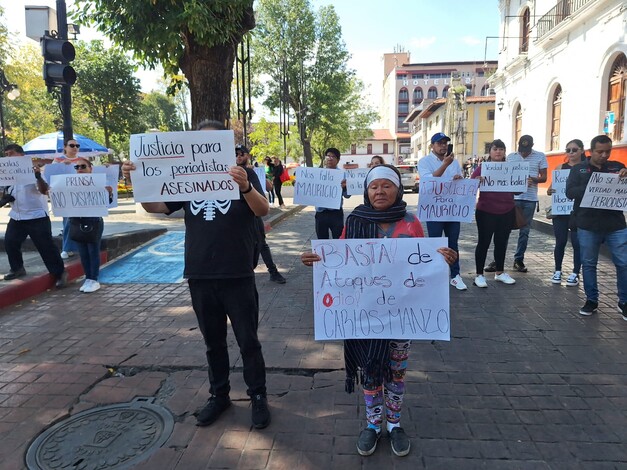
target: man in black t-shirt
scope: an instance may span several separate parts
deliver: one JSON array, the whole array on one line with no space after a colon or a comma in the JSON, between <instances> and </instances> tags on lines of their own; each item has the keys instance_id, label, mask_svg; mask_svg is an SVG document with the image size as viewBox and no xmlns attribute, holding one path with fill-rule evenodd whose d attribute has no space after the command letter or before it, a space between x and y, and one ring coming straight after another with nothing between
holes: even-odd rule
<instances>
[{"instance_id":1,"label":"man in black t-shirt","mask_svg":"<svg viewBox=\"0 0 627 470\"><path fill-rule=\"evenodd\" d=\"M229 173L240 190L240 198L236 200L215 201L167 202L141 203L147 212L170 214L182 208L185 213L185 265L184 276L188 281L193 308L207 348L206 352L211 396L206 406L196 415L198 427L210 425L231 405L229 375L230 365L227 343L227 315L230 321L242 355L244 381L252 403L252 421L255 428L265 428L270 422L270 415L267 403L265 363L257 334L258 322L258 298L254 275L255 254L258 241L256 218L268 214L269 206L254 170L235 166L229 169ZM220 130L220 124L202 122L198 130ZM136 168L132 162L125 162L122 167L125 177L130 177L130 172Z\"/></svg>"}]
</instances>

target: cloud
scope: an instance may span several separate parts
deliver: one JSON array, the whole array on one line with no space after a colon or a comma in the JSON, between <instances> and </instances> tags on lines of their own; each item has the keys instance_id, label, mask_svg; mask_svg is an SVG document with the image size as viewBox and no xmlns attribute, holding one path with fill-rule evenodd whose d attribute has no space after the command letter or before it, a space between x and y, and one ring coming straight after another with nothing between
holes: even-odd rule
<instances>
[{"instance_id":1,"label":"cloud","mask_svg":"<svg viewBox=\"0 0 627 470\"><path fill-rule=\"evenodd\" d=\"M475 37L471 36L463 36L462 38L461 36L461 41L465 44L471 46L475 46L481 44L481 40Z\"/></svg>"},{"instance_id":2,"label":"cloud","mask_svg":"<svg viewBox=\"0 0 627 470\"><path fill-rule=\"evenodd\" d=\"M436 38L435 36L431 36L429 37L415 37L410 39L410 43L411 47L419 49L424 49L432 45L436 42Z\"/></svg>"}]
</instances>

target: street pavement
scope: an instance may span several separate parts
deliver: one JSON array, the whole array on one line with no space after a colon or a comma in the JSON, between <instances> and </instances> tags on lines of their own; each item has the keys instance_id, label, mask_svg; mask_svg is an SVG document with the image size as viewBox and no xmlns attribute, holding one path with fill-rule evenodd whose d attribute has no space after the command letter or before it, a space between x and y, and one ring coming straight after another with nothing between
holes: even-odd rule
<instances>
[{"instance_id":1,"label":"street pavement","mask_svg":"<svg viewBox=\"0 0 627 470\"><path fill-rule=\"evenodd\" d=\"M134 468L143 469L416 469L627 469L627 325L617 310L615 272L612 263L602 257L599 268L600 303L598 314L584 318L577 313L584 301L583 288L554 285L549 281L553 271L553 238L533 230L525 260L529 273L511 273L518 283L510 287L490 281L488 290L472 286L476 232L473 225L463 225L460 247L462 272L469 289L460 293L451 287L451 342L414 342L410 356L402 424L413 442L410 455L400 458L392 455L387 437L382 438L374 455L360 458L354 444L365 421L361 393L345 394L342 343L313 341L311 270L300 263L299 256L315 237L313 208L290 208L289 214L267 234L278 269L288 278L285 286L272 283L263 265L257 268L257 285L260 297L260 335L268 373L268 395L273 421L264 431L251 428L250 406L242 378L242 362L232 334L229 330L233 405L214 425L196 428L193 413L203 406L209 395L204 345L191 306L186 284L116 284L89 295L79 293L77 282L63 290L52 290L0 311L0 469L21 469L28 445L40 432L59 420L97 406L131 401L135 397L152 397L174 415L174 431L162 448ZM517 232L513 232L506 265L511 266ZM132 226L152 224L128 213ZM156 221L180 228L181 221ZM359 201L354 197L347 201L348 211ZM569 247L564 266L573 263ZM408 204L415 203L415 195L407 195Z\"/></svg>"}]
</instances>

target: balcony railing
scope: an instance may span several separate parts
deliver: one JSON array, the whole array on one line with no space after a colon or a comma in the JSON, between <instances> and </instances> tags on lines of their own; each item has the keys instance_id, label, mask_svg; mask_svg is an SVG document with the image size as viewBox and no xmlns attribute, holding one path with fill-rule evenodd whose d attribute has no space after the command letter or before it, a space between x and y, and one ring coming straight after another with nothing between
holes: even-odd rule
<instances>
[{"instance_id":1,"label":"balcony railing","mask_svg":"<svg viewBox=\"0 0 627 470\"><path fill-rule=\"evenodd\" d=\"M556 27L563 21L570 16L574 14L588 4L599 0L560 0L556 5L538 20L536 27L536 39L540 39Z\"/></svg>"}]
</instances>

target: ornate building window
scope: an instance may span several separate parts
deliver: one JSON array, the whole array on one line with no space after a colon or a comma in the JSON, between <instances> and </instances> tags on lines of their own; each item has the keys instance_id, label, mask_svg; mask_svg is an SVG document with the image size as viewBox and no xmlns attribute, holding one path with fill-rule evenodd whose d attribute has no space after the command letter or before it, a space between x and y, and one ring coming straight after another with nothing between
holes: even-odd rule
<instances>
[{"instance_id":1,"label":"ornate building window","mask_svg":"<svg viewBox=\"0 0 627 470\"><path fill-rule=\"evenodd\" d=\"M552 112L551 135L551 142L550 146L551 150L559 150L560 142L560 131L561 113L562 93L562 89L559 84L556 88L552 98Z\"/></svg>"},{"instance_id":2,"label":"ornate building window","mask_svg":"<svg viewBox=\"0 0 627 470\"><path fill-rule=\"evenodd\" d=\"M521 105L518 103L514 109L515 122L514 135L514 141L512 145L517 146L519 140L522 135L522 120L523 118Z\"/></svg>"},{"instance_id":3,"label":"ornate building window","mask_svg":"<svg viewBox=\"0 0 627 470\"><path fill-rule=\"evenodd\" d=\"M529 8L525 8L522 13L520 17L520 38L519 53L526 53L528 52L530 33L531 26L530 21L531 16Z\"/></svg>"},{"instance_id":4,"label":"ornate building window","mask_svg":"<svg viewBox=\"0 0 627 470\"><path fill-rule=\"evenodd\" d=\"M420 104L423 101L424 97L422 88L418 87L413 90L413 104L416 105Z\"/></svg>"},{"instance_id":5,"label":"ornate building window","mask_svg":"<svg viewBox=\"0 0 627 470\"><path fill-rule=\"evenodd\" d=\"M398 98L399 102L403 101L407 101L409 100L409 96L407 88L402 88L399 92Z\"/></svg>"},{"instance_id":6,"label":"ornate building window","mask_svg":"<svg viewBox=\"0 0 627 470\"><path fill-rule=\"evenodd\" d=\"M435 87L430 87L428 91L428 96L427 94L428 99L437 99L438 95L437 88Z\"/></svg>"},{"instance_id":7,"label":"ornate building window","mask_svg":"<svg viewBox=\"0 0 627 470\"><path fill-rule=\"evenodd\" d=\"M627 56L624 54L620 54L613 63L611 70L609 81L607 110L614 113L614 125L613 129L609 128L608 134L613 141L618 142L622 141L624 137L625 113L627 90Z\"/></svg>"}]
</instances>

